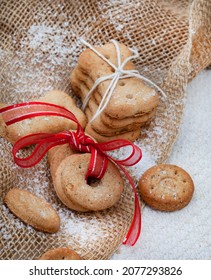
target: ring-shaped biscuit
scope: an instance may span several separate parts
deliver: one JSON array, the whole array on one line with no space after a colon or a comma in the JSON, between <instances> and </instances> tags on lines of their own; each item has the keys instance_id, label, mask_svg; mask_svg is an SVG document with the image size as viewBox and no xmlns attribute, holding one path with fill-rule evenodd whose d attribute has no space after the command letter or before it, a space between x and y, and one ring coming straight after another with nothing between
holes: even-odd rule
<instances>
[{"instance_id":1,"label":"ring-shaped biscuit","mask_svg":"<svg viewBox=\"0 0 211 280\"><path fill-rule=\"evenodd\" d=\"M55 174L58 167L64 158L73 154L79 153L75 150L73 150L71 149L69 144L62 144L64 145L53 147L53 148L49 150L48 154L48 158L50 166L50 172L53 180L54 180Z\"/></svg>"},{"instance_id":2,"label":"ring-shaped biscuit","mask_svg":"<svg viewBox=\"0 0 211 280\"><path fill-rule=\"evenodd\" d=\"M62 202L64 204L70 209L81 212L85 212L89 211L89 210L81 206L76 203L75 203L68 197L64 191L61 181L62 181L62 174L64 167L65 169L66 162L63 160L59 165L54 176L53 175L53 180L54 188L58 197Z\"/></svg>"},{"instance_id":3,"label":"ring-shaped biscuit","mask_svg":"<svg viewBox=\"0 0 211 280\"><path fill-rule=\"evenodd\" d=\"M63 168L62 164L60 168L58 168L64 159L69 156L75 153L79 153L76 151L71 149L69 144L64 144L60 146L56 146L50 149L48 153L48 158L50 166L50 171L52 178L55 191L58 197L61 201L64 204L69 208L77 211L84 212L88 211L88 210L74 203L68 198L66 196L62 188L61 183L61 173Z\"/></svg>"},{"instance_id":4,"label":"ring-shaped biscuit","mask_svg":"<svg viewBox=\"0 0 211 280\"><path fill-rule=\"evenodd\" d=\"M120 173L118 169L114 164L109 161L107 169L102 179L98 180L93 183L89 184L86 181L85 176L89 165L91 154L84 153L86 154L74 154L70 156L65 158L59 166L57 170L56 177L64 192L67 198L72 202L82 207L91 211L95 211L102 210L109 208L115 204L120 198L123 190L124 184L123 180ZM60 179L58 179L59 175Z\"/></svg>"},{"instance_id":5,"label":"ring-shaped biscuit","mask_svg":"<svg viewBox=\"0 0 211 280\"><path fill-rule=\"evenodd\" d=\"M58 197L64 205L65 204L68 208L81 212L86 212L90 210L88 209L87 209L75 203L69 198L65 194L61 184L61 173L64 168L62 161L67 157L73 154L78 154L78 151L74 150L71 149L69 144L64 144L60 146L56 146L52 148L48 151L48 159L50 166L50 172L52 177L54 188ZM86 135L88 136L95 142L96 142L90 135Z\"/></svg>"}]
</instances>

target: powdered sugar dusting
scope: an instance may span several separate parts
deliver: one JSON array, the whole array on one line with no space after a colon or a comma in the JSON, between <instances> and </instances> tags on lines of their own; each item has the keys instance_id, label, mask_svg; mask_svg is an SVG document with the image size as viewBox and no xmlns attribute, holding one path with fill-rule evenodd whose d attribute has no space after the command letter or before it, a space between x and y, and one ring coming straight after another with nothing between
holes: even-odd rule
<instances>
[{"instance_id":1,"label":"powdered sugar dusting","mask_svg":"<svg viewBox=\"0 0 211 280\"><path fill-rule=\"evenodd\" d=\"M141 149L142 153L142 157L140 161L136 164L132 166L128 167L128 169L133 176L136 182L140 180L141 175L149 168L156 164L156 157L151 154L144 144L141 146L139 145L141 144L136 141L133 143L138 146ZM111 152L111 155L115 158L120 159L120 160L125 158L129 156L131 152L131 148L130 146L126 146L114 152Z\"/></svg>"},{"instance_id":2,"label":"powdered sugar dusting","mask_svg":"<svg viewBox=\"0 0 211 280\"><path fill-rule=\"evenodd\" d=\"M46 157L37 165L29 169L23 169L14 164L11 166L11 170L15 176L16 173L19 181L12 187L16 187L20 189L25 189L39 197L43 198L50 203L60 216L61 223L59 232L53 236L61 238L65 235L68 245L74 247L75 242L79 243L81 248L85 247L92 246L92 242L96 242L100 239L109 237L108 228L115 228L115 224L109 219L108 221L109 214L104 212L105 220L98 217L97 213L92 215L90 214L82 214L72 211L64 206L57 197L53 187L48 164ZM13 240L15 237L13 232L17 233L24 229L28 234L37 235L43 238L45 237L45 233L39 232L29 225L24 224L21 220L13 215L7 207L3 203L2 208L2 214L5 220L0 220L1 231L1 235L5 243L7 241L7 250L19 251L14 246ZM26 156L27 151L22 151L19 156ZM4 156L4 151L0 148L0 156ZM104 214L101 212L100 217ZM8 223L4 223L7 219ZM69 235L72 238L67 238Z\"/></svg>"},{"instance_id":3,"label":"powdered sugar dusting","mask_svg":"<svg viewBox=\"0 0 211 280\"><path fill-rule=\"evenodd\" d=\"M96 22L103 25L98 29L97 23L94 31L98 33L103 29L105 37L93 36L87 38L97 44L102 44L99 38L103 40L109 40L111 35L103 24L107 22L110 24L109 29L113 28L117 38L126 39L132 46L135 40L133 36L134 26L130 25L133 19L132 13L126 12L123 18L119 12L119 6L124 12L129 8L130 0L111 0L106 4L102 1L96 1L99 10L104 10L99 20L96 15L87 15L86 23L91 23L91 26L85 25L82 20L79 28L74 29L69 26L71 22L72 18L67 18L66 14L62 12L64 3L59 3L60 11L52 15L50 7L45 10L56 20L50 25L45 22L46 17L44 13L37 13L35 19L35 23L28 27L21 38L12 37L14 45L18 46L15 52L10 55L7 50L0 50L0 55L3 67L0 70L0 89L4 98L3 102L12 103L33 99L43 95L47 91L57 88L67 91L71 94L71 90L69 86L69 76L72 69L76 64L77 60L82 48L80 44L80 36L86 37L90 28L93 28L92 22ZM98 218L97 214L92 215L80 214L74 212L68 209L58 200L53 187L46 158L39 164L31 169L22 169L11 163L12 159L8 157L5 159L12 172L18 179L18 183L6 187L8 189L14 186L21 189L25 189L47 200L59 214L61 219L61 229L59 233L51 236L56 239L62 236L69 237L69 245L73 245L77 241L81 247L87 247L92 246L92 241L96 242L100 239L109 237L108 228L115 230L115 225L109 217L109 212L102 214L104 219ZM132 167L128 168L137 183L144 171L148 168L155 164L160 152L158 146L156 149L157 154L152 154L152 149L153 143L157 143L157 137L164 142L168 139L167 130L164 123L160 123L159 119L155 119L155 125L152 132L146 128L142 131L150 141L137 141L136 143L142 149L143 157L141 161ZM48 238L44 233L36 231L30 226L24 224L9 211L7 207L3 204L2 209L4 220L0 221L0 225L4 227L1 232L4 242L6 250L18 252L19 248L15 246L13 240L16 236L16 234L24 231L30 234L30 239L35 240L38 236L44 240ZM139 61L139 69L141 69L143 74L155 73L150 66L143 63L143 67L140 65L150 57L154 62L158 61L157 54L149 53L147 59L144 52ZM163 69L158 68L156 71L156 80L161 84L162 78ZM7 149L7 154L4 149L5 144L2 140L2 148L0 151L0 156L10 155L11 150ZM130 151L126 149L113 154L119 159ZM159 43L158 38L150 38L148 44L154 47ZM141 7L142 1L135 3L137 10ZM57 25L57 17L60 19L61 25ZM115 9L112 12L110 8L115 5ZM164 25L163 30L163 35L166 31ZM79 34L75 29L81 29ZM76 11L76 16L81 14ZM152 68L156 68L153 64Z\"/></svg>"},{"instance_id":4,"label":"powdered sugar dusting","mask_svg":"<svg viewBox=\"0 0 211 280\"><path fill-rule=\"evenodd\" d=\"M68 211L64 211L64 209L60 209L58 212L62 220L61 229L64 235L67 234L71 234L71 236L74 236L74 239L81 244L82 247L87 246L89 246L90 242L96 242L103 237L104 238L109 237L109 235L107 229L106 223L98 221L97 217L93 217L92 219L88 219L82 215L81 216L74 212ZM115 226L112 222L112 220L109 224L109 228L116 227ZM72 245L72 241L70 240L68 244L71 246Z\"/></svg>"},{"instance_id":5,"label":"powdered sugar dusting","mask_svg":"<svg viewBox=\"0 0 211 280\"><path fill-rule=\"evenodd\" d=\"M12 99L4 101L13 103L28 100L34 96L37 97L54 88L56 84L61 84L61 80L68 75L77 62L78 55L81 48L79 38L74 32L65 31L64 29L57 26L48 26L43 23L30 26L26 35L20 42L21 48L10 61L5 61L4 74L9 76L11 82L10 87L12 88L5 87L4 83L1 83L2 90L9 90L11 94L7 95ZM90 240L96 241L100 238L106 238L108 234L108 225L111 229L115 227L111 220L103 222L94 215L90 218L84 216L71 211L62 205L56 196L52 183L46 157L35 167L25 170L13 164L11 168L13 173L17 174L18 180L16 187L27 190L51 203L54 209L58 212L61 219L61 234L74 237L69 242L76 240L83 246L88 246ZM138 181L141 175L147 168L152 166L155 162L149 151L142 146L143 157L141 161L132 167L128 168L136 182ZM38 233L30 226L24 224L17 218L4 206L3 211L5 216L16 230L21 230L23 229L32 234ZM4 227L3 238L8 240L12 238L10 227ZM120 158L129 152L128 147L113 154L115 157ZM3 60L7 56L7 52L1 50L0 54ZM68 40L66 40L71 37L76 40ZM124 28L120 24L119 29ZM1 152L4 157L3 148ZM40 231L38 235L43 236ZM39 72L34 70L39 68ZM18 72L18 76L13 74Z\"/></svg>"},{"instance_id":6,"label":"powdered sugar dusting","mask_svg":"<svg viewBox=\"0 0 211 280\"><path fill-rule=\"evenodd\" d=\"M14 44L19 44L20 48L16 52L9 54L7 50L0 50L1 61L3 66L0 70L0 88L5 100L0 100L7 103L25 101L42 96L42 95L50 90L58 88L71 92L69 85L69 77L71 70L75 65L81 48L81 44L78 36L75 32L55 25L49 26L44 23L40 24L35 24L31 25L25 35L19 43L14 37ZM4 77L7 77L10 83L5 85Z\"/></svg>"}]
</instances>

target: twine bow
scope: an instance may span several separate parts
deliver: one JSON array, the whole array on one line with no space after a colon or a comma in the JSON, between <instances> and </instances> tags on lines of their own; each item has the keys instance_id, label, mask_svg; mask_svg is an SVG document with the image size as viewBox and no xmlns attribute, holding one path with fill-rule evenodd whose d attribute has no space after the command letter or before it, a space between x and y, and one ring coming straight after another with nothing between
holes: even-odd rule
<instances>
[{"instance_id":1,"label":"twine bow","mask_svg":"<svg viewBox=\"0 0 211 280\"><path fill-rule=\"evenodd\" d=\"M158 91L160 91L163 96L166 97L166 95L164 91L158 86L153 82L139 73L138 70L133 69L129 70L125 70L124 68L127 63L131 60L137 58L138 58L138 53L136 49L129 49L132 53L132 55L128 57L122 62L121 61L121 54L119 45L117 41L115 40L111 40L115 47L117 56L117 66L115 65L99 52L91 45L87 42L81 38L81 42L89 48L102 59L108 64L111 66L114 71L112 74L101 77L97 79L94 83L92 87L87 94L83 102L82 109L84 111L94 91L98 86L101 83L107 80L111 80L111 81L103 96L101 101L96 112L92 118L90 122L94 121L104 110L106 107L110 99L119 80L120 79L135 77L143 80L155 87Z\"/></svg>"},{"instance_id":2,"label":"twine bow","mask_svg":"<svg viewBox=\"0 0 211 280\"><path fill-rule=\"evenodd\" d=\"M12 151L15 163L21 167L26 168L36 165L45 155L49 149L55 146L69 143L71 149L87 153L91 153L91 157L87 173L85 174L86 178L93 177L101 179L106 171L107 165L109 160L116 164L124 173L134 193L134 213L132 222L123 244L133 246L138 239L141 231L141 216L139 200L134 183L131 177L124 167L133 165L142 159L142 153L140 148L129 141L125 140L115 140L101 143L97 143L84 133L83 129L73 113L63 107L53 104L42 102L27 102L1 108L0 112L7 126L17 122L30 118L40 116L57 116L66 118L76 123L77 127L77 131L64 131L56 134L44 133L40 133L28 135L18 140L14 145ZM119 149L126 146L131 146L131 152L129 156L120 160L111 157L107 152ZM17 156L18 151L32 144L36 144L35 148L31 154L25 158L21 158Z\"/></svg>"}]
</instances>

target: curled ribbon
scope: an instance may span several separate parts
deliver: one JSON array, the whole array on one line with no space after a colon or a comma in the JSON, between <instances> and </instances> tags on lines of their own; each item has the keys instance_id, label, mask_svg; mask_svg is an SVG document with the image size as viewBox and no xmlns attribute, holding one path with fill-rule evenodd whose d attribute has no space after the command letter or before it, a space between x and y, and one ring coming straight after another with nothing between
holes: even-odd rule
<instances>
[{"instance_id":1,"label":"curled ribbon","mask_svg":"<svg viewBox=\"0 0 211 280\"><path fill-rule=\"evenodd\" d=\"M124 167L134 165L141 160L142 156L141 149L130 141L122 139L99 143L97 143L91 138L84 133L83 129L74 114L63 107L53 104L42 102L26 102L5 107L0 110L0 112L7 126L29 118L41 116L57 116L66 118L76 123L77 127L77 131L64 131L56 134L44 133L31 134L21 138L14 145L12 151L15 163L21 167L26 168L33 166L40 162L50 148L67 143L68 143L72 149L82 152L91 153L91 157L88 170L87 169L86 180L89 177L94 177L100 179L102 178L106 170L107 166L109 160L116 164L123 172L131 186L134 193L134 213L131 225L123 243L123 244L133 246L139 238L141 230L141 211L138 197L134 183L131 177ZM112 157L107 152L119 149L126 146L130 146L132 149L130 155L123 159L119 160ZM17 156L19 150L32 144L36 144L35 148L31 154L25 158L21 158Z\"/></svg>"}]
</instances>

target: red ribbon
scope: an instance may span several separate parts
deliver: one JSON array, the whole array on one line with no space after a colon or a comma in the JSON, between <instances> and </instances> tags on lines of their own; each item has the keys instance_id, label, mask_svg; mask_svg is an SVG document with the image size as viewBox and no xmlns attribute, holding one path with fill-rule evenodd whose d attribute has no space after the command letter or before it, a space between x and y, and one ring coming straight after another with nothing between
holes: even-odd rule
<instances>
[{"instance_id":1,"label":"red ribbon","mask_svg":"<svg viewBox=\"0 0 211 280\"><path fill-rule=\"evenodd\" d=\"M140 161L142 157L141 149L128 140L122 139L99 143L97 143L91 138L84 133L83 129L73 113L63 107L53 104L42 102L27 102L4 107L0 111L7 126L29 118L41 116L57 116L66 118L76 123L77 127L77 131L64 131L56 134L44 133L40 133L28 135L18 140L14 145L12 151L15 163L21 167L26 168L34 166L42 159L49 149L55 146L69 143L71 149L87 153L91 153L91 157L88 170L87 169L86 179L89 177L102 178L107 168L108 160L114 162L124 173L134 192L134 202L135 206L133 218L130 228L123 243L123 244L133 246L139 238L141 230L141 213L139 201L135 186L133 180L124 167L133 165ZM130 146L132 148L129 156L120 160L111 157L107 152L119 149L126 146ZM17 157L18 150L33 144L37 144L31 155L25 158L21 158Z\"/></svg>"}]
</instances>

